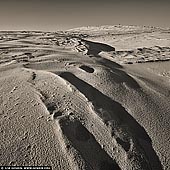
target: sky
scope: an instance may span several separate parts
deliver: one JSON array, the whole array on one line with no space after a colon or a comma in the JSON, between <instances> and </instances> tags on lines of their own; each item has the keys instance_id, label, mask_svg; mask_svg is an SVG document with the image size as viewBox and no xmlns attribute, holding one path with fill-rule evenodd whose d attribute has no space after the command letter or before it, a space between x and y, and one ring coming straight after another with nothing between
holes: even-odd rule
<instances>
[{"instance_id":1,"label":"sky","mask_svg":"<svg viewBox=\"0 0 170 170\"><path fill-rule=\"evenodd\" d=\"M0 0L0 30L35 30L50 31L65 30L78 27L85 26L115 25L121 24L122 25L146 25L162 27L170 27L170 0L110 0L45 0Z\"/></svg>"}]
</instances>

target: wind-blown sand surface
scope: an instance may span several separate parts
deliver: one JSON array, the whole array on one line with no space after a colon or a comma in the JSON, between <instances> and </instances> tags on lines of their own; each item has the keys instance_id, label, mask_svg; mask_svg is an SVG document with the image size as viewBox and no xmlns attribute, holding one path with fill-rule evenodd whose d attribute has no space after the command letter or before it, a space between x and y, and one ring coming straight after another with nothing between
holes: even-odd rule
<instances>
[{"instance_id":1,"label":"wind-blown sand surface","mask_svg":"<svg viewBox=\"0 0 170 170\"><path fill-rule=\"evenodd\" d=\"M169 125L170 116L170 29L164 29L151 27L123 26L85 27L61 32L38 32L16 31L0 32L0 148L0 165L50 165L56 170L93 170L155 170L170 169L170 123Z\"/></svg>"}]
</instances>

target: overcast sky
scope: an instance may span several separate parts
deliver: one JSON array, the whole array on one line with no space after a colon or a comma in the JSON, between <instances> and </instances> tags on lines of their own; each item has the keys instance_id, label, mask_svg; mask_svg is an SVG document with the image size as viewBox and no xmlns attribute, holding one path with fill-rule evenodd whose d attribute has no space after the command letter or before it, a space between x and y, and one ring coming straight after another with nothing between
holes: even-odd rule
<instances>
[{"instance_id":1,"label":"overcast sky","mask_svg":"<svg viewBox=\"0 0 170 170\"><path fill-rule=\"evenodd\" d=\"M170 27L170 0L140 0L142 1L134 0L83 0L85 1L79 0L0 0L0 30L37 30L50 31L65 30L71 28L83 26L97 25L115 25L119 24L126 25L147 25L165 27Z\"/></svg>"}]
</instances>

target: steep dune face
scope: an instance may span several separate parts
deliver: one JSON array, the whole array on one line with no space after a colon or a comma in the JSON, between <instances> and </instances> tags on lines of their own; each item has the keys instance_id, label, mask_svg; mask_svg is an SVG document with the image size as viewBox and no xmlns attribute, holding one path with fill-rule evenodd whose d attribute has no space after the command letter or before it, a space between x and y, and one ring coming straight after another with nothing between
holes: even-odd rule
<instances>
[{"instance_id":1,"label":"steep dune face","mask_svg":"<svg viewBox=\"0 0 170 170\"><path fill-rule=\"evenodd\" d=\"M0 160L0 165L49 165L56 169L76 169L115 170L152 169L156 170L167 169L170 167L169 160L170 156L169 125L169 115L170 106L169 93L170 89L169 84L169 50L170 46L162 46L155 41L155 37L159 34L165 40L161 40L163 45L170 44L168 38L169 34L167 30L153 28L127 27L118 27L107 27L80 29L64 32L59 32L53 33L47 32L0 32L0 47L0 125L1 129ZM134 43L131 38L137 34L142 36L145 35L152 37L152 46L146 48L141 41L141 46L135 49ZM127 41L119 42L120 38L125 36L131 43L128 50L121 50L116 48L117 41L117 47L122 45ZM143 55L142 64L141 61L141 55ZM115 45L113 46L113 36ZM98 41L102 38L104 41Z\"/></svg>"}]
</instances>

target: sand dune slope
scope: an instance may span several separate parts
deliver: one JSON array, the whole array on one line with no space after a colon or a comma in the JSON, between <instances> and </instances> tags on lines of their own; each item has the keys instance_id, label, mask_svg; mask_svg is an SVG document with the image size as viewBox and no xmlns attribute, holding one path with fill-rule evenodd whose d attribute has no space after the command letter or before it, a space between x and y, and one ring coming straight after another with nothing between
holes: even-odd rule
<instances>
[{"instance_id":1,"label":"sand dune slope","mask_svg":"<svg viewBox=\"0 0 170 170\"><path fill-rule=\"evenodd\" d=\"M168 30L148 27L144 28L138 27L105 26L96 28L83 28L61 32L52 33L48 32L0 32L0 131L1 135L0 144L0 165L49 165L58 170L77 170L82 169L93 170L158 170L170 168L170 139L169 126L170 112L170 42ZM140 37L141 43L135 46L134 36ZM146 36L151 38L147 41L148 45L144 46ZM131 43L128 47L123 46L126 41ZM158 43L157 36L161 39Z\"/></svg>"}]
</instances>

